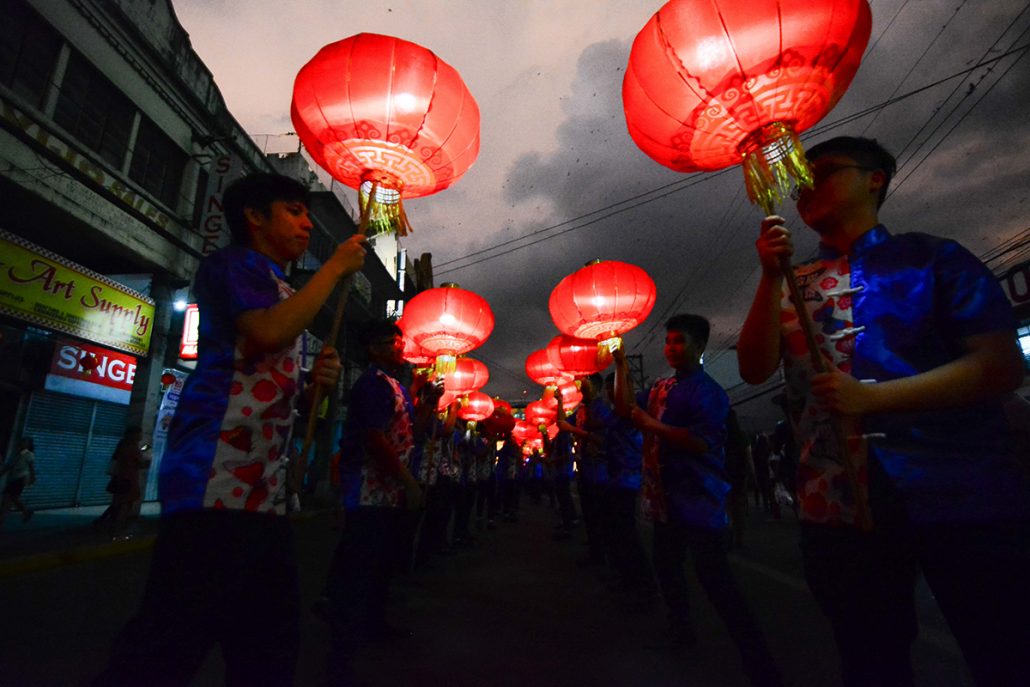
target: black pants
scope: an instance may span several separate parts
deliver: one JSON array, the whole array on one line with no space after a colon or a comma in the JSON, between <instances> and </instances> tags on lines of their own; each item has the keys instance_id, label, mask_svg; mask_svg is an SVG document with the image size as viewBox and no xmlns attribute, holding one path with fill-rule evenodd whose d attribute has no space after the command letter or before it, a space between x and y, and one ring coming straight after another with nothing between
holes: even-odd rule
<instances>
[{"instance_id":1,"label":"black pants","mask_svg":"<svg viewBox=\"0 0 1030 687\"><path fill-rule=\"evenodd\" d=\"M802 548L806 577L816 600L833 625L845 687L906 686L914 684L909 651L917 632L914 593L917 571L921 569L978 685L1000 687L1025 683L1030 671L1030 589L1025 578L1030 567L1030 522L967 523L912 526L881 518L873 533L807 524L802 525Z\"/></svg>"},{"instance_id":2,"label":"black pants","mask_svg":"<svg viewBox=\"0 0 1030 687\"><path fill-rule=\"evenodd\" d=\"M602 496L605 485L580 477L577 481L577 487L584 526L587 535L588 557L595 562L604 562L606 558L606 542L603 531L604 522Z\"/></svg>"},{"instance_id":3,"label":"black pants","mask_svg":"<svg viewBox=\"0 0 1030 687\"><path fill-rule=\"evenodd\" d=\"M627 589L645 593L653 591L655 585L650 564L647 559L637 527L638 490L610 484L604 492L602 506L603 528L611 561L620 575L622 585Z\"/></svg>"},{"instance_id":4,"label":"black pants","mask_svg":"<svg viewBox=\"0 0 1030 687\"><path fill-rule=\"evenodd\" d=\"M577 515L572 501L570 489L570 479L567 473L563 471L555 476L554 482L554 486L563 528L567 531L571 530L573 521Z\"/></svg>"},{"instance_id":5,"label":"black pants","mask_svg":"<svg viewBox=\"0 0 1030 687\"><path fill-rule=\"evenodd\" d=\"M140 610L116 639L107 670L93 684L98 686L187 685L215 643L220 643L226 666L227 685L292 685L299 648L299 590L291 525L285 517L232 511L200 510L163 516L153 552L150 573Z\"/></svg>"},{"instance_id":6,"label":"black pants","mask_svg":"<svg viewBox=\"0 0 1030 687\"><path fill-rule=\"evenodd\" d=\"M727 530L704 530L675 523L654 522L653 556L654 567L669 614L670 624L689 632L690 620L688 589L684 569L686 549L691 549L694 568L701 585L726 627L741 656L743 668L753 685L779 685L779 676L764 637L733 577L727 558L728 534Z\"/></svg>"}]
</instances>

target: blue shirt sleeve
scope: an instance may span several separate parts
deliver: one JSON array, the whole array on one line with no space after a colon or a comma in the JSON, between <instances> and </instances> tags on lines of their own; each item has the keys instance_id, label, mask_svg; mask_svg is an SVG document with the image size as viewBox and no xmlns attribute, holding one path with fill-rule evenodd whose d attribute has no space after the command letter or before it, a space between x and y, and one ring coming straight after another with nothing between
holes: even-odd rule
<instances>
[{"instance_id":1,"label":"blue shirt sleeve","mask_svg":"<svg viewBox=\"0 0 1030 687\"><path fill-rule=\"evenodd\" d=\"M268 259L255 251L237 246L232 246L212 254L201 263L196 276L195 291L199 302L215 309L219 315L231 323L242 313L251 310L269 307L279 302L278 286L272 276L272 266Z\"/></svg>"},{"instance_id":2,"label":"blue shirt sleeve","mask_svg":"<svg viewBox=\"0 0 1030 687\"><path fill-rule=\"evenodd\" d=\"M1012 308L996 279L984 264L965 248L953 241L943 241L935 265L939 311L944 320L944 330L960 338L997 331L1010 331L1016 329Z\"/></svg>"}]
</instances>

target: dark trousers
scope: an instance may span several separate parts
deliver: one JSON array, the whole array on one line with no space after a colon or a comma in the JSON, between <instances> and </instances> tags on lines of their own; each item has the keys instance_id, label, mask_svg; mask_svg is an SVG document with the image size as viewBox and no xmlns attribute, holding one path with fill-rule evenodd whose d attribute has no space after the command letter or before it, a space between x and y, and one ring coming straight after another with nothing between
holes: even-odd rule
<instances>
[{"instance_id":1,"label":"dark trousers","mask_svg":"<svg viewBox=\"0 0 1030 687\"><path fill-rule=\"evenodd\" d=\"M478 480L477 485L476 516L481 520L485 515L492 520L496 512L496 490L494 480L491 478Z\"/></svg>"},{"instance_id":2,"label":"dark trousers","mask_svg":"<svg viewBox=\"0 0 1030 687\"><path fill-rule=\"evenodd\" d=\"M133 686L142 684L165 687L188 685L214 644L220 643L226 666L226 685L291 685L299 649L299 590L292 531L289 521L280 516L223 510L200 510L163 516L152 554L151 568L141 608L117 638L105 673L93 683L98 686Z\"/></svg>"},{"instance_id":3,"label":"dark trousers","mask_svg":"<svg viewBox=\"0 0 1030 687\"><path fill-rule=\"evenodd\" d=\"M577 488L579 496L580 507L587 537L588 553L590 559L597 562L604 562L606 558L606 543L603 531L603 512L602 497L605 485L580 477L577 481Z\"/></svg>"},{"instance_id":4,"label":"dark trousers","mask_svg":"<svg viewBox=\"0 0 1030 687\"><path fill-rule=\"evenodd\" d=\"M449 544L447 532L453 509L453 482L447 478L440 478L437 483L430 487L427 495L426 508L416 552L416 560L423 561L445 549Z\"/></svg>"},{"instance_id":5,"label":"dark trousers","mask_svg":"<svg viewBox=\"0 0 1030 687\"><path fill-rule=\"evenodd\" d=\"M554 485L562 526L566 530L571 530L573 521L577 515L572 501L570 487L570 477L563 471L556 475L554 481Z\"/></svg>"},{"instance_id":6,"label":"dark trousers","mask_svg":"<svg viewBox=\"0 0 1030 687\"><path fill-rule=\"evenodd\" d=\"M402 570L411 542L410 514L404 508L374 507L360 507L347 513L344 529L335 552L326 587L330 601L330 614L334 644L356 642L383 626L386 602L390 583Z\"/></svg>"},{"instance_id":7,"label":"dark trousers","mask_svg":"<svg viewBox=\"0 0 1030 687\"><path fill-rule=\"evenodd\" d=\"M743 668L753 685L779 685L779 676L764 637L735 581L727 559L728 532L724 530L705 530L676 523L654 522L653 558L654 567L667 608L671 626L690 633L690 618L688 588L684 568L686 549L691 550L694 569L701 585L726 627L741 656Z\"/></svg>"},{"instance_id":8,"label":"dark trousers","mask_svg":"<svg viewBox=\"0 0 1030 687\"><path fill-rule=\"evenodd\" d=\"M454 527L454 537L459 538L468 538L470 534L469 528L471 516L475 503L477 490L475 481L467 481L459 484L456 488Z\"/></svg>"},{"instance_id":9,"label":"dark trousers","mask_svg":"<svg viewBox=\"0 0 1030 687\"><path fill-rule=\"evenodd\" d=\"M628 589L645 593L653 590L655 585L650 564L647 559L637 527L638 489L609 484L604 493L602 505L603 529L607 542L607 547L612 563L620 575L622 585Z\"/></svg>"},{"instance_id":10,"label":"dark trousers","mask_svg":"<svg viewBox=\"0 0 1030 687\"><path fill-rule=\"evenodd\" d=\"M913 685L910 648L917 633L914 592L917 570L921 569L978 685L999 687L1024 683L1030 672L1030 591L1025 578L1030 566L1030 522L911 526L881 517L872 533L803 523L801 539L806 578L817 601L833 626L846 687Z\"/></svg>"}]
</instances>

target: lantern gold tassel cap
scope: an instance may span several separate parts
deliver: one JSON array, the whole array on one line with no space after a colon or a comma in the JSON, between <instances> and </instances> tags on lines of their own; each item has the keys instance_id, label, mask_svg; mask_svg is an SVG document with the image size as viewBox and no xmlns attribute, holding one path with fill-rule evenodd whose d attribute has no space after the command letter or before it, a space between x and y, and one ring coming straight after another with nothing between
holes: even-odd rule
<instances>
[{"instance_id":1,"label":"lantern gold tassel cap","mask_svg":"<svg viewBox=\"0 0 1030 687\"><path fill-rule=\"evenodd\" d=\"M789 196L794 187L812 188L813 184L812 173L797 135L788 123L775 122L764 126L749 135L738 147L742 157L746 188L751 202L760 206L766 215L775 214L777 206Z\"/></svg>"},{"instance_id":2,"label":"lantern gold tassel cap","mask_svg":"<svg viewBox=\"0 0 1030 687\"><path fill-rule=\"evenodd\" d=\"M435 358L435 368L437 375L443 376L454 372L456 368L456 355L440 354Z\"/></svg>"},{"instance_id":3,"label":"lantern gold tassel cap","mask_svg":"<svg viewBox=\"0 0 1030 687\"><path fill-rule=\"evenodd\" d=\"M377 175L374 179L370 177L363 179L359 189L359 207L363 215L368 205L368 223L367 236L373 236L389 233L395 233L402 238L412 231L404 209L401 195L402 185L398 180Z\"/></svg>"},{"instance_id":4,"label":"lantern gold tassel cap","mask_svg":"<svg viewBox=\"0 0 1030 687\"><path fill-rule=\"evenodd\" d=\"M598 344L599 349L603 347L605 349L610 353L612 353L622 347L623 342L621 336L613 336L613 337L599 341Z\"/></svg>"}]
</instances>

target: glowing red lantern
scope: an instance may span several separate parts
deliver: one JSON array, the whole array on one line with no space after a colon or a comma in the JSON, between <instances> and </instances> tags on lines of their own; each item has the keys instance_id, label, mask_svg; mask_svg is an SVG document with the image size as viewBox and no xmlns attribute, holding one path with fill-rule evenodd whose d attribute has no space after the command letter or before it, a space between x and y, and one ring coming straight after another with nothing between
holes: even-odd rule
<instances>
[{"instance_id":1,"label":"glowing red lantern","mask_svg":"<svg viewBox=\"0 0 1030 687\"><path fill-rule=\"evenodd\" d=\"M536 426L527 421L519 420L512 430L512 435L517 445L522 446L528 441L534 438L539 437L540 433Z\"/></svg>"},{"instance_id":2,"label":"glowing red lantern","mask_svg":"<svg viewBox=\"0 0 1030 687\"><path fill-rule=\"evenodd\" d=\"M456 356L470 351L481 345L489 336L494 326L494 315L485 299L470 291L460 288L455 284L446 284L441 287L422 291L405 304L404 318L406 334L427 353L436 357L436 370L440 375L454 370Z\"/></svg>"},{"instance_id":3,"label":"glowing red lantern","mask_svg":"<svg viewBox=\"0 0 1030 687\"><path fill-rule=\"evenodd\" d=\"M557 415L557 401L551 398L550 402L543 400L534 401L528 404L525 409L525 413L526 421L535 426L545 426L555 422Z\"/></svg>"},{"instance_id":4,"label":"glowing red lantern","mask_svg":"<svg viewBox=\"0 0 1030 687\"><path fill-rule=\"evenodd\" d=\"M494 438L502 438L508 435L514 428L517 422L516 418L497 405L497 400L494 399L495 406L492 414L482 422L482 428L485 433Z\"/></svg>"},{"instance_id":5,"label":"glowing red lantern","mask_svg":"<svg viewBox=\"0 0 1030 687\"><path fill-rule=\"evenodd\" d=\"M549 361L546 351L542 349L532 352L526 359L525 368L527 375L535 382L544 386L549 394L552 394L557 386L571 382L573 377L559 370Z\"/></svg>"},{"instance_id":6,"label":"glowing red lantern","mask_svg":"<svg viewBox=\"0 0 1030 687\"><path fill-rule=\"evenodd\" d=\"M404 349L403 356L404 360L420 369L431 368L434 362L434 356L428 354L405 333L403 338L404 342ZM404 331L404 320L403 316L397 323L400 328Z\"/></svg>"},{"instance_id":7,"label":"glowing red lantern","mask_svg":"<svg viewBox=\"0 0 1030 687\"><path fill-rule=\"evenodd\" d=\"M812 0L784 2L755 2L748 0L670 0L651 19L634 40L623 85L623 102L629 133L638 146L657 162L681 172L718 170L743 161L749 196L769 214L795 183L809 186L813 183L797 135L821 120L842 97L857 70L871 31L871 13L866 0Z\"/></svg>"},{"instance_id":8,"label":"glowing red lantern","mask_svg":"<svg viewBox=\"0 0 1030 687\"><path fill-rule=\"evenodd\" d=\"M445 412L448 408L458 397L456 394L445 391L438 400L436 412L440 413Z\"/></svg>"},{"instance_id":9,"label":"glowing red lantern","mask_svg":"<svg viewBox=\"0 0 1030 687\"><path fill-rule=\"evenodd\" d=\"M584 377L604 370L612 361L612 353L605 347L599 347L595 340L577 338L564 333L553 338L545 349L549 362L560 371L572 377Z\"/></svg>"},{"instance_id":10,"label":"glowing red lantern","mask_svg":"<svg viewBox=\"0 0 1030 687\"><path fill-rule=\"evenodd\" d=\"M643 269L625 262L599 260L588 264L560 281L550 295L549 308L552 319L560 331L572 337L597 340L610 348L618 347L621 335L643 322L651 312L656 298L655 284Z\"/></svg>"},{"instance_id":11,"label":"glowing red lantern","mask_svg":"<svg viewBox=\"0 0 1030 687\"><path fill-rule=\"evenodd\" d=\"M513 409L510 403L498 397L493 398L495 409L495 411L505 413L510 416L514 415L513 414Z\"/></svg>"},{"instance_id":12,"label":"glowing red lantern","mask_svg":"<svg viewBox=\"0 0 1030 687\"><path fill-rule=\"evenodd\" d=\"M493 401L487 394L477 391L470 392L458 413L458 417L471 422L478 422L490 417L494 410Z\"/></svg>"},{"instance_id":13,"label":"glowing red lantern","mask_svg":"<svg viewBox=\"0 0 1030 687\"><path fill-rule=\"evenodd\" d=\"M344 184L361 191L362 204L372 201L370 225L374 233L393 230L404 236L409 227L400 202L402 196L410 198L426 196L447 188L464 174L479 155L479 108L456 70L428 50L416 44L390 36L362 33L325 46L299 71L294 84L291 117L296 132L315 162Z\"/></svg>"},{"instance_id":14,"label":"glowing red lantern","mask_svg":"<svg viewBox=\"0 0 1030 687\"><path fill-rule=\"evenodd\" d=\"M489 371L485 364L472 358L463 357L457 359L454 370L443 375L444 386L445 390L459 396L481 389L489 380Z\"/></svg>"},{"instance_id":15,"label":"glowing red lantern","mask_svg":"<svg viewBox=\"0 0 1030 687\"><path fill-rule=\"evenodd\" d=\"M558 391L562 399L563 411L567 414L574 410L582 400L583 394L575 384L566 384L558 387Z\"/></svg>"}]
</instances>

